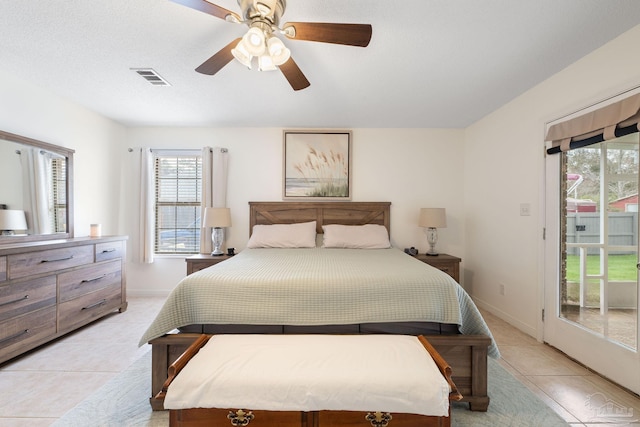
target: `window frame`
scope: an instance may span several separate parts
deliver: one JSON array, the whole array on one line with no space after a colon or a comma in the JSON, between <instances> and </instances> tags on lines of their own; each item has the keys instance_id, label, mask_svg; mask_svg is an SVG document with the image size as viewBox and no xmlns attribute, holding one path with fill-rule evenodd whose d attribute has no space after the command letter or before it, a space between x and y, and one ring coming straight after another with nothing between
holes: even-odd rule
<instances>
[{"instance_id":1,"label":"window frame","mask_svg":"<svg viewBox=\"0 0 640 427\"><path fill-rule=\"evenodd\" d=\"M154 255L164 256L196 254L200 252L200 238L201 230L199 221L201 213L202 201L202 151L197 149L182 149L178 150L164 149L155 149L153 153L153 171L154 191L153 195L154 235L154 243L153 247ZM162 159L175 159L175 175L169 175L161 177L162 172L159 168ZM163 189L170 188L162 185L163 180L169 183L175 180L175 197L171 200L162 200ZM180 175L180 160L194 161L195 175ZM180 217L179 211L188 210L192 208L193 215L192 219L186 227L185 219ZM167 240L174 239L173 247L169 246L162 247L163 243L161 237L164 232L168 236ZM162 208L174 208L173 218L163 217L162 212L168 210ZM180 250L178 245L190 242L184 250ZM180 185L184 181L191 183L186 187ZM166 226L173 221L173 227Z\"/></svg>"}]
</instances>

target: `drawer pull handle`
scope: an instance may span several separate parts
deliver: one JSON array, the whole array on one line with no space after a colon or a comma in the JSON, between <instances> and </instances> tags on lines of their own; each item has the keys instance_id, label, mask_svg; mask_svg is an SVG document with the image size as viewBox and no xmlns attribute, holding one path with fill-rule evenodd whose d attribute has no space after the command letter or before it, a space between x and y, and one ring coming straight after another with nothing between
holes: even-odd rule
<instances>
[{"instance_id":1,"label":"drawer pull handle","mask_svg":"<svg viewBox=\"0 0 640 427\"><path fill-rule=\"evenodd\" d=\"M114 252L117 250L114 248L109 248L111 249L106 249L101 252L103 253L107 253Z\"/></svg>"},{"instance_id":2,"label":"drawer pull handle","mask_svg":"<svg viewBox=\"0 0 640 427\"><path fill-rule=\"evenodd\" d=\"M90 282L97 281L107 276L106 274L101 275L101 276L90 279L85 279L80 282L82 283L86 283Z\"/></svg>"},{"instance_id":3,"label":"drawer pull handle","mask_svg":"<svg viewBox=\"0 0 640 427\"><path fill-rule=\"evenodd\" d=\"M365 419L370 422L372 427L387 427L390 423L393 418L391 414L387 412L370 412L366 415Z\"/></svg>"},{"instance_id":4,"label":"drawer pull handle","mask_svg":"<svg viewBox=\"0 0 640 427\"><path fill-rule=\"evenodd\" d=\"M1 343L7 342L20 337L25 334L29 333L29 329L26 329L22 331L8 337L2 339L0 342Z\"/></svg>"},{"instance_id":5,"label":"drawer pull handle","mask_svg":"<svg viewBox=\"0 0 640 427\"><path fill-rule=\"evenodd\" d=\"M2 303L0 303L0 306L4 306L16 303L21 302L28 299L29 297L29 295L28 294L21 298L20 298L10 301Z\"/></svg>"},{"instance_id":6,"label":"drawer pull handle","mask_svg":"<svg viewBox=\"0 0 640 427\"><path fill-rule=\"evenodd\" d=\"M45 259L41 261L41 263L56 262L70 260L74 258L73 255L63 258L55 259L48 260L50 259Z\"/></svg>"},{"instance_id":7,"label":"drawer pull handle","mask_svg":"<svg viewBox=\"0 0 640 427\"><path fill-rule=\"evenodd\" d=\"M81 311L86 310L88 310L102 305L106 304L107 300L106 299L102 299L102 300L88 306L82 308Z\"/></svg>"}]
</instances>

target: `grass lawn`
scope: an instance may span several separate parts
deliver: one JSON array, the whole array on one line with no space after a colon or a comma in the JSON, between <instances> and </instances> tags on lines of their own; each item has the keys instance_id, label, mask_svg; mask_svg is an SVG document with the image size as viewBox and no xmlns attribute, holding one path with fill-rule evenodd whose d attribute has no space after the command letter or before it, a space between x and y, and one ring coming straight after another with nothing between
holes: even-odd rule
<instances>
[{"instance_id":1,"label":"grass lawn","mask_svg":"<svg viewBox=\"0 0 640 427\"><path fill-rule=\"evenodd\" d=\"M638 255L633 254L629 255L609 255L609 281L636 281L638 272L636 265L638 262ZM567 280L570 282L579 282L579 277L580 259L578 255L567 255ZM600 273L600 255L587 255L587 274L596 275Z\"/></svg>"}]
</instances>

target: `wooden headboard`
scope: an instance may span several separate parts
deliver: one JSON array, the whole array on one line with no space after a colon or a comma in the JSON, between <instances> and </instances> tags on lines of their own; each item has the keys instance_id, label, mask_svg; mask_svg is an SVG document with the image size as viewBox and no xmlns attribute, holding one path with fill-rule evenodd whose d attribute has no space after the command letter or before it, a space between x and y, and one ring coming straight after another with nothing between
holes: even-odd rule
<instances>
[{"instance_id":1,"label":"wooden headboard","mask_svg":"<svg viewBox=\"0 0 640 427\"><path fill-rule=\"evenodd\" d=\"M317 232L322 233L322 225L334 224L349 225L377 224L385 226L390 234L390 202L284 202L249 202L250 208L250 236L254 225L261 224L278 224L299 223L313 221L317 221Z\"/></svg>"}]
</instances>

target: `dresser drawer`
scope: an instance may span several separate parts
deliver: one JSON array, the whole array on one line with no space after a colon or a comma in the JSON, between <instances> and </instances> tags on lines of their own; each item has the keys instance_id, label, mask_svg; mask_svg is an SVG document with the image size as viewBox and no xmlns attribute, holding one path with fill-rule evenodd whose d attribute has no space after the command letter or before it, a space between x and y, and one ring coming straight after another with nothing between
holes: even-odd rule
<instances>
[{"instance_id":1,"label":"dresser drawer","mask_svg":"<svg viewBox=\"0 0 640 427\"><path fill-rule=\"evenodd\" d=\"M4 257L0 257L0 282L6 280L7 278L7 264L6 257L2 256Z\"/></svg>"},{"instance_id":2,"label":"dresser drawer","mask_svg":"<svg viewBox=\"0 0 640 427\"><path fill-rule=\"evenodd\" d=\"M415 258L434 267L444 272L453 278L456 282L460 283L460 265L461 259L457 257L447 254L441 253L435 256L430 256L422 254L417 255Z\"/></svg>"},{"instance_id":3,"label":"dresser drawer","mask_svg":"<svg viewBox=\"0 0 640 427\"><path fill-rule=\"evenodd\" d=\"M95 245L95 258L96 262L114 259L123 258L124 256L124 243L126 242L120 241L111 242L99 243Z\"/></svg>"},{"instance_id":4,"label":"dresser drawer","mask_svg":"<svg viewBox=\"0 0 640 427\"><path fill-rule=\"evenodd\" d=\"M340 427L344 426L355 427L388 426L395 427L414 427L416 426L427 427L450 426L450 422L446 417L430 416L402 413L368 412L350 411L317 411L317 427Z\"/></svg>"},{"instance_id":5,"label":"dresser drawer","mask_svg":"<svg viewBox=\"0 0 640 427\"><path fill-rule=\"evenodd\" d=\"M58 332L63 333L69 330L74 329L102 316L107 313L120 307L122 303L121 283L115 283L91 293L83 295L75 299L64 302L59 304L58 319Z\"/></svg>"},{"instance_id":6,"label":"dresser drawer","mask_svg":"<svg viewBox=\"0 0 640 427\"><path fill-rule=\"evenodd\" d=\"M171 410L169 415L170 419L170 425L179 427L196 426L228 426L236 425L240 426L247 425L251 427L298 427L315 425L312 422L313 414L296 411L272 411L241 409L235 408L232 410L228 409L206 408L194 408L183 410ZM246 418L249 413L251 417L248 423L243 422L242 417Z\"/></svg>"},{"instance_id":7,"label":"dresser drawer","mask_svg":"<svg viewBox=\"0 0 640 427\"><path fill-rule=\"evenodd\" d=\"M16 317L0 323L0 360L5 360L39 344L47 340L56 333L56 306L45 308L22 316Z\"/></svg>"},{"instance_id":8,"label":"dresser drawer","mask_svg":"<svg viewBox=\"0 0 640 427\"><path fill-rule=\"evenodd\" d=\"M56 305L56 276L48 276L42 278L8 284L0 287L0 322L46 307Z\"/></svg>"},{"instance_id":9,"label":"dresser drawer","mask_svg":"<svg viewBox=\"0 0 640 427\"><path fill-rule=\"evenodd\" d=\"M41 251L10 255L7 258L9 278L12 279L33 275L52 272L63 269L92 263L94 258L94 245L84 245L75 247L59 248Z\"/></svg>"},{"instance_id":10,"label":"dresser drawer","mask_svg":"<svg viewBox=\"0 0 640 427\"><path fill-rule=\"evenodd\" d=\"M435 267L451 276L453 276L456 274L457 266L449 265L437 265Z\"/></svg>"},{"instance_id":11,"label":"dresser drawer","mask_svg":"<svg viewBox=\"0 0 640 427\"><path fill-rule=\"evenodd\" d=\"M60 302L64 302L94 291L116 284L120 287L121 281L121 261L117 260L99 264L94 264L71 271L66 272L58 275L58 280L60 295Z\"/></svg>"}]
</instances>

